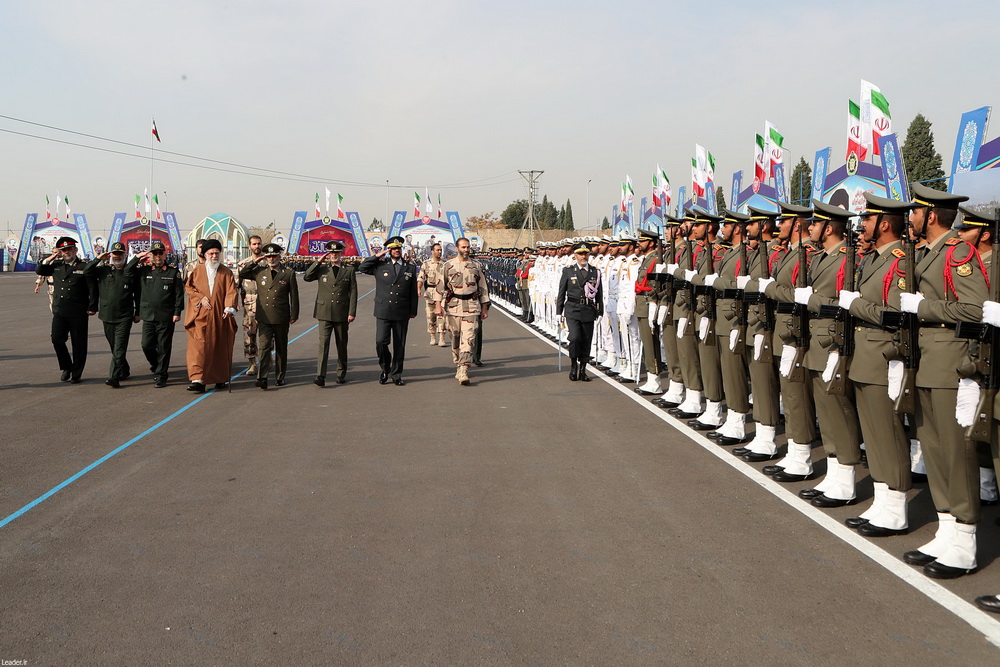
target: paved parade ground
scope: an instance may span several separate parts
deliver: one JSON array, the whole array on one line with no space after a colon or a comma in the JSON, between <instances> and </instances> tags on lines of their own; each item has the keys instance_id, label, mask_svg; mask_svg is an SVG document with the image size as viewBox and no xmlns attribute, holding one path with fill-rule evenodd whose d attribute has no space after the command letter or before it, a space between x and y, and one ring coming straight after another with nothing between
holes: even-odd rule
<instances>
[{"instance_id":1,"label":"paved parade ground","mask_svg":"<svg viewBox=\"0 0 1000 667\"><path fill-rule=\"evenodd\" d=\"M62 383L51 346L46 296L32 293L34 275L1 274L0 501L0 659L31 665L66 664L831 664L997 665L1000 661L1000 619L973 608L975 596L1000 593L1000 507L985 507L979 537L980 572L954 581L932 581L899 558L931 538L934 517L926 484L917 484L911 508L911 534L877 541L862 538L842 524L859 506L820 511L794 495L811 483L779 485L670 417L617 382L572 383L556 367L556 347L495 308L484 325L483 367L471 369L472 386L458 385L448 349L428 346L422 312L410 323L404 387L377 384L370 277L360 276L358 318L351 327L349 383L315 387L314 284L300 282L303 318L292 327L287 386L261 391L243 376L231 388L198 396L186 391L185 335L178 325L169 387L154 389L133 330L129 353L133 376L117 390L104 385L110 355L97 317L90 324L90 353L82 385ZM245 368L240 331L234 356L234 375ZM863 479L861 508L870 502L871 485Z\"/></svg>"}]
</instances>

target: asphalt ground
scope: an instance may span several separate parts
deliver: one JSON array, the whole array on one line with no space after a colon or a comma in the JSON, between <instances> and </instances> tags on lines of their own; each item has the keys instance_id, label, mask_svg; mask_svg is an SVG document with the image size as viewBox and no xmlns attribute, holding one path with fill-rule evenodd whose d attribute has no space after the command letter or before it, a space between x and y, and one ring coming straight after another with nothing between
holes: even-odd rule
<instances>
[{"instance_id":1,"label":"asphalt ground","mask_svg":"<svg viewBox=\"0 0 1000 667\"><path fill-rule=\"evenodd\" d=\"M780 486L614 382L570 383L556 368L555 347L497 309L485 323L483 368L473 368L468 388L456 383L448 349L428 346L422 312L411 322L404 387L377 384L371 295L361 299L351 333L348 384L315 387L314 286L301 283L302 319L292 327L288 386L261 391L247 378L199 397L185 391L185 336L178 326L170 387L154 389L133 330L129 356L134 376L115 391L103 384L110 357L99 321L90 322L90 354L82 385L61 384L49 338L47 298L31 293L32 275L0 276L0 440L0 658L31 664L634 664L999 664L1000 622L969 604L976 595L1000 592L998 508L986 508L980 530L980 572L952 582L932 582L898 558L931 538L934 517L925 484L914 493L910 535L869 542L840 525L860 507L819 511L793 496L804 484ZM234 374L243 368L241 333L234 354ZM361 277L360 294L372 289L372 279ZM863 481L862 507L867 506L871 486Z\"/></svg>"}]
</instances>

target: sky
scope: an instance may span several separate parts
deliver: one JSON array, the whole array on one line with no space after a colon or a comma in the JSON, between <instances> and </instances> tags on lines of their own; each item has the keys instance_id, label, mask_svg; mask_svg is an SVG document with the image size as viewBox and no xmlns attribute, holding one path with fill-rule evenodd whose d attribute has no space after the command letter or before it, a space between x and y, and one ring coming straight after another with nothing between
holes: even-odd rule
<instances>
[{"instance_id":1,"label":"sky","mask_svg":"<svg viewBox=\"0 0 1000 667\"><path fill-rule=\"evenodd\" d=\"M928 118L948 172L961 113L1000 102L1000 78L982 44L1000 30L1000 3L993 1L783 1L694 3L578 0L437 1L183 0L152 2L141 0L5 0L0 7L0 223L18 235L27 212L43 212L45 196L61 192L97 233L108 231L115 211L133 211L134 197L150 186L186 232L208 214L224 211L251 227L272 224L287 233L295 210L313 211L315 193L328 187L367 223L395 210L412 210L414 190L467 217L500 211L528 193L518 170L543 170L538 191L560 206L570 199L578 228L599 221L617 203L626 173L635 184L636 198L649 196L652 171L660 163L675 190L687 183L696 141L715 155L717 179L728 191L733 171L752 174L754 137L769 119L785 137L786 162L811 161L817 149L832 146L835 166L846 150L847 98L858 99L861 78L877 84L890 102L894 128L901 136L918 111ZM149 149L153 117L163 142Z\"/></svg>"}]
</instances>

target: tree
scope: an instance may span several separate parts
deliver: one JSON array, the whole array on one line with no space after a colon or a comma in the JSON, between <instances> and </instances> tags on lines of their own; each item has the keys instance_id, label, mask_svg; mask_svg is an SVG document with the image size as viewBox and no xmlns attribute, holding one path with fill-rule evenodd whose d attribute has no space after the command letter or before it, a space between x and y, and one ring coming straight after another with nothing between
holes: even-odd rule
<instances>
[{"instance_id":1,"label":"tree","mask_svg":"<svg viewBox=\"0 0 1000 667\"><path fill-rule=\"evenodd\" d=\"M469 229L481 230L504 228L504 224L502 219L495 217L494 212L490 211L479 216L469 216L467 221Z\"/></svg>"},{"instance_id":2,"label":"tree","mask_svg":"<svg viewBox=\"0 0 1000 667\"><path fill-rule=\"evenodd\" d=\"M805 157L801 157L793 170L791 176L790 186L791 196L791 203L802 205L809 205L811 200L812 186L812 173L811 168L804 158Z\"/></svg>"},{"instance_id":3,"label":"tree","mask_svg":"<svg viewBox=\"0 0 1000 667\"><path fill-rule=\"evenodd\" d=\"M942 191L947 189L942 163L942 156L934 149L934 138L931 129L931 123L922 114L918 113L909 126L904 143L901 149L907 178L911 182L921 182L928 186Z\"/></svg>"},{"instance_id":4,"label":"tree","mask_svg":"<svg viewBox=\"0 0 1000 667\"><path fill-rule=\"evenodd\" d=\"M571 204L570 200L568 199L565 205L564 209L563 224L562 228L565 230L571 231L575 229Z\"/></svg>"},{"instance_id":5,"label":"tree","mask_svg":"<svg viewBox=\"0 0 1000 667\"><path fill-rule=\"evenodd\" d=\"M251 236L257 236L261 237L262 246L264 244L270 243L276 234L274 227L274 223L273 222L264 227L252 227L248 229L248 238Z\"/></svg>"},{"instance_id":6,"label":"tree","mask_svg":"<svg viewBox=\"0 0 1000 667\"><path fill-rule=\"evenodd\" d=\"M564 229L565 209L565 205L558 210L556 228L561 230Z\"/></svg>"},{"instance_id":7,"label":"tree","mask_svg":"<svg viewBox=\"0 0 1000 667\"><path fill-rule=\"evenodd\" d=\"M539 222L541 229L554 229L558 228L558 212L552 202L547 199L547 195L544 195L541 203L536 212L536 218Z\"/></svg>"},{"instance_id":8,"label":"tree","mask_svg":"<svg viewBox=\"0 0 1000 667\"><path fill-rule=\"evenodd\" d=\"M514 229L519 229L524 225L529 206L528 201L524 199L520 199L509 204L501 214L501 222L503 227Z\"/></svg>"},{"instance_id":9,"label":"tree","mask_svg":"<svg viewBox=\"0 0 1000 667\"><path fill-rule=\"evenodd\" d=\"M601 229L604 230L610 229L610 223L607 217L608 216L604 216L602 222Z\"/></svg>"},{"instance_id":10,"label":"tree","mask_svg":"<svg viewBox=\"0 0 1000 667\"><path fill-rule=\"evenodd\" d=\"M715 187L716 201L719 214L722 215L723 210L727 207L725 198L724 193L724 189L721 187Z\"/></svg>"}]
</instances>

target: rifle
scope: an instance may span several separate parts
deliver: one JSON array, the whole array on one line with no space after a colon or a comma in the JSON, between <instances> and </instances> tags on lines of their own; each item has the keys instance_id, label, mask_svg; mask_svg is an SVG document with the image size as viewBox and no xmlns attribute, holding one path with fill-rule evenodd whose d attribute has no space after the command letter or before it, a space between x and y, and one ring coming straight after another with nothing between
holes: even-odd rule
<instances>
[{"instance_id":1,"label":"rifle","mask_svg":"<svg viewBox=\"0 0 1000 667\"><path fill-rule=\"evenodd\" d=\"M832 318L836 321L831 329L833 340L839 355L832 377L825 389L827 394L841 396L846 395L848 363L854 351L854 317L846 310L836 305L821 305L819 316L823 318ZM857 237L852 225L848 224L846 230L846 256L844 268L845 276L844 288L849 291L855 291L856 284Z\"/></svg>"},{"instance_id":2,"label":"rifle","mask_svg":"<svg viewBox=\"0 0 1000 667\"><path fill-rule=\"evenodd\" d=\"M695 287L692 281L684 280L681 287L687 291L687 301L690 314L687 320L683 334L679 332L678 335L687 335L688 331L692 331L696 305ZM686 263L688 271L694 271L694 260L693 243L689 236L684 240L687 259Z\"/></svg>"},{"instance_id":3,"label":"rifle","mask_svg":"<svg viewBox=\"0 0 1000 667\"><path fill-rule=\"evenodd\" d=\"M894 411L898 414L914 414L916 392L915 377L920 358L919 341L919 321L916 314L899 311L883 311L880 320L880 326L896 331L896 344L894 349L884 354L888 361L903 361L904 373L899 394L894 401ZM904 241L904 250L905 254L903 259L906 291L911 294L916 292L915 259L916 237L908 232ZM908 230L912 233L912 225L907 222Z\"/></svg>"},{"instance_id":4,"label":"rifle","mask_svg":"<svg viewBox=\"0 0 1000 667\"><path fill-rule=\"evenodd\" d=\"M804 363L804 358L809 346L810 339L808 306L797 303L781 303L778 307L780 313L791 313L790 330L794 337L794 342L796 350L793 364L787 379L792 382L803 382L806 378ZM808 280L808 251L802 232L802 224L800 221L800 233L798 251L798 272L794 287L799 288L807 287Z\"/></svg>"},{"instance_id":5,"label":"rifle","mask_svg":"<svg viewBox=\"0 0 1000 667\"><path fill-rule=\"evenodd\" d=\"M715 327L717 315L717 294L714 287L703 285L700 290L705 299L705 312L704 316L709 320L709 325L703 343L708 346L712 346L716 345L716 327ZM714 249L712 242L706 239L707 259L708 276L715 273Z\"/></svg>"},{"instance_id":6,"label":"rifle","mask_svg":"<svg viewBox=\"0 0 1000 667\"><path fill-rule=\"evenodd\" d=\"M746 298L745 290L737 288L723 289L722 298L734 300L734 310L736 315L734 325L734 329L738 332L733 350L736 355L746 356L746 334L748 323L748 302ZM748 275L748 259L745 240L746 230L746 222L739 223L740 230L740 241L738 262L740 267L736 274L737 278Z\"/></svg>"},{"instance_id":7,"label":"rifle","mask_svg":"<svg viewBox=\"0 0 1000 667\"><path fill-rule=\"evenodd\" d=\"M965 431L965 437L972 441L990 442L994 415L994 401L1000 386L1000 328L981 322L958 322L956 329L956 337L970 339L969 352L973 359L972 363L959 369L959 373L964 379L976 376L980 386L980 394L975 420ZM989 273L989 301L1000 301L1000 262L991 262ZM994 211L994 220L990 228L992 239L1000 232L1000 207Z\"/></svg>"},{"instance_id":8,"label":"rifle","mask_svg":"<svg viewBox=\"0 0 1000 667\"><path fill-rule=\"evenodd\" d=\"M762 305L764 310L762 319L764 335L764 341L758 361L762 363L773 363L772 338L775 326L775 313L774 301L766 297L763 292L753 292L743 295L747 302ZM771 278L768 254L766 241L763 237L765 222L761 221L759 226L758 243L755 253L761 268L762 278Z\"/></svg>"},{"instance_id":9,"label":"rifle","mask_svg":"<svg viewBox=\"0 0 1000 667\"><path fill-rule=\"evenodd\" d=\"M664 320L665 324L673 320L673 305L675 298L675 281L673 275L667 274L665 278L663 289L660 295L661 301L666 300L667 315ZM676 242L675 235L672 231L669 238L669 263L673 263L676 258ZM666 223L664 228L666 232Z\"/></svg>"}]
</instances>

